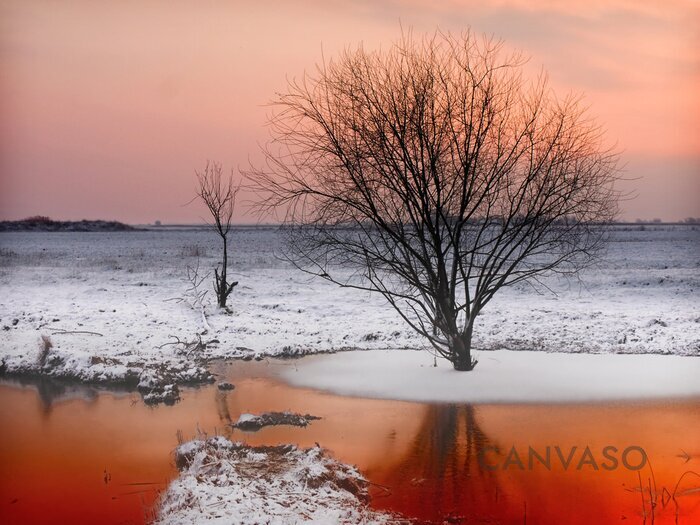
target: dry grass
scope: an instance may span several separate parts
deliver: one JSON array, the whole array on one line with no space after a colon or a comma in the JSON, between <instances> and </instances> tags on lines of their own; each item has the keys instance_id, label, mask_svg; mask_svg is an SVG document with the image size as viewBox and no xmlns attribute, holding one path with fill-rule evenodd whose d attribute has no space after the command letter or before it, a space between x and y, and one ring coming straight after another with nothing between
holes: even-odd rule
<instances>
[{"instance_id":1,"label":"dry grass","mask_svg":"<svg viewBox=\"0 0 700 525\"><path fill-rule=\"evenodd\" d=\"M195 244L189 244L181 247L180 252L180 257L207 257L207 249L201 245Z\"/></svg>"},{"instance_id":2,"label":"dry grass","mask_svg":"<svg viewBox=\"0 0 700 525\"><path fill-rule=\"evenodd\" d=\"M53 343L48 335L42 334L40 342L40 350L38 358L39 363L41 367L45 366L47 360L51 350L53 347Z\"/></svg>"}]
</instances>

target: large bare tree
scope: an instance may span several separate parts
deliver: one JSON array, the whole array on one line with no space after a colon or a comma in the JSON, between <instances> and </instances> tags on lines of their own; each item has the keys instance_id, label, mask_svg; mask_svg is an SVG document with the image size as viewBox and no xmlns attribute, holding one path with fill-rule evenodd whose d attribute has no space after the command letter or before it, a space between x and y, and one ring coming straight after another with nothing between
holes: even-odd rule
<instances>
[{"instance_id":1,"label":"large bare tree","mask_svg":"<svg viewBox=\"0 0 700 525\"><path fill-rule=\"evenodd\" d=\"M233 174L227 180L222 177L222 164L208 161L203 172L195 171L197 178L197 195L203 202L207 208L212 218L211 226L222 239L222 261L214 270L214 289L217 297L218 307L226 308L227 299L238 282L229 282L227 273L228 261L228 237L230 230L237 196L240 186L233 183Z\"/></svg>"},{"instance_id":2,"label":"large bare tree","mask_svg":"<svg viewBox=\"0 0 700 525\"><path fill-rule=\"evenodd\" d=\"M420 39L407 34L385 51L369 52L358 46L319 66L315 73L289 83L288 89L275 99L270 123L272 139L265 149L266 164L247 173L259 195L262 209L282 211L291 250L286 254L299 267L340 284L381 293L411 327L427 338L437 353L451 361L456 370L471 370L477 364L472 355L472 335L477 316L501 287L534 280L546 272L574 273L590 262L600 249L605 235L602 226L617 214L617 155L604 145L602 131L575 96L557 97L549 88L545 74L526 80L521 55L504 53L502 43L466 32L458 36L440 33ZM358 269L361 277L343 272L338 267L349 265Z\"/></svg>"}]
</instances>

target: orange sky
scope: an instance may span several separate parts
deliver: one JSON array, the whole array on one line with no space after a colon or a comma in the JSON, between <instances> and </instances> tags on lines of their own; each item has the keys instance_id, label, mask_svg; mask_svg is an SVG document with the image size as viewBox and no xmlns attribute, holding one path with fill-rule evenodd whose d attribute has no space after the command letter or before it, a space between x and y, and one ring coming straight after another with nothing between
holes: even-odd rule
<instances>
[{"instance_id":1,"label":"orange sky","mask_svg":"<svg viewBox=\"0 0 700 525\"><path fill-rule=\"evenodd\" d=\"M258 143L266 139L264 104L285 87L286 78L298 75L342 47L362 41L367 49L388 44L400 34L400 24L417 32L465 29L496 35L531 56L530 68L545 67L556 90L584 92L593 112L606 127L611 141L619 144L630 180L624 188L637 191L636 199L623 203L624 219L659 217L669 221L700 214L700 62L700 3L696 0L590 0L562 2L553 0L406 0L247 2L124 1L120 2L4 0L0 1L0 219L15 219L38 213L60 219L103 218L133 222L199 222L204 213L198 205L183 206L194 194L194 171L211 158L237 168L258 157ZM242 205L236 221L255 222Z\"/></svg>"}]
</instances>

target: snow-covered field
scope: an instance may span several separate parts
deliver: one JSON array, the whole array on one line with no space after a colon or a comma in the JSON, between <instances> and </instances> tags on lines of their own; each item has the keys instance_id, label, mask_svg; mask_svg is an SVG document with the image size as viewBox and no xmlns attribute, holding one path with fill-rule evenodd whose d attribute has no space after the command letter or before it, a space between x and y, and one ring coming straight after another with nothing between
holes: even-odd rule
<instances>
[{"instance_id":1,"label":"snow-covered field","mask_svg":"<svg viewBox=\"0 0 700 525\"><path fill-rule=\"evenodd\" d=\"M234 230L230 270L239 282L230 299L232 314L217 311L212 291L207 294L206 324L199 311L188 306L186 268L199 262L202 270L210 271L218 259L218 239L209 231L198 229L100 233L0 233L0 370L70 377L84 381L140 383L142 392L160 395L164 384L205 381L209 376L204 363L209 358L226 357L298 355L344 349L420 348L425 345L378 296L339 287L297 271L273 255L281 248L279 232L275 228L243 227ZM647 226L617 226L605 260L574 282L555 277L544 281L553 292L538 292L526 285L501 291L480 316L475 330L476 348L598 353L640 353L700 355L700 231L688 226Z\"/></svg>"}]
</instances>

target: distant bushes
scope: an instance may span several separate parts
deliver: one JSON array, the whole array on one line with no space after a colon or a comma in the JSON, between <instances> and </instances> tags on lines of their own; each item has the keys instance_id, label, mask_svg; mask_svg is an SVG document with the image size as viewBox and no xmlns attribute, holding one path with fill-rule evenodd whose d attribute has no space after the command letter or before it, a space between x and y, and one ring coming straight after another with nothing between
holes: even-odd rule
<instances>
[{"instance_id":1,"label":"distant bushes","mask_svg":"<svg viewBox=\"0 0 700 525\"><path fill-rule=\"evenodd\" d=\"M131 231L137 229L129 225L116 221L92 220L70 221L55 221L46 216L36 215L17 221L0 221L0 231L56 231L79 232L120 231Z\"/></svg>"},{"instance_id":2,"label":"distant bushes","mask_svg":"<svg viewBox=\"0 0 700 525\"><path fill-rule=\"evenodd\" d=\"M35 215L37 216L33 216L26 218L18 222L31 223L35 223L50 224L54 222L55 221L51 220L48 216Z\"/></svg>"}]
</instances>

